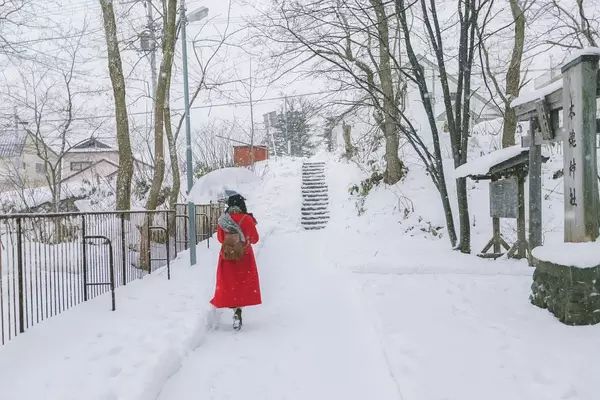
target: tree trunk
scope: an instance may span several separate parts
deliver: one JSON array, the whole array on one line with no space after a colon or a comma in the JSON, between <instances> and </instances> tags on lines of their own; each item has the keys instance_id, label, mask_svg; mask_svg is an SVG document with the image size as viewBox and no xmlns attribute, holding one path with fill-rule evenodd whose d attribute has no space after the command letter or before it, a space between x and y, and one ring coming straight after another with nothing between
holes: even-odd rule
<instances>
[{"instance_id":1,"label":"tree trunk","mask_svg":"<svg viewBox=\"0 0 600 400\"><path fill-rule=\"evenodd\" d=\"M158 202L164 179L165 167L164 140L164 124L165 120L164 113L167 98L168 84L171 78L176 38L176 28L177 0L168 0L167 11L164 23L164 35L162 48L163 56L157 83L154 107L155 116L154 127L155 132L154 139L154 157L155 161L154 170L154 174L151 187L146 205L146 210L154 210L158 207Z\"/></svg>"},{"instance_id":2,"label":"tree trunk","mask_svg":"<svg viewBox=\"0 0 600 400\"><path fill-rule=\"evenodd\" d=\"M385 6L382 0L370 0L377 17L379 60L378 70L383 96L383 131L385 138L386 152L385 150L386 168L384 175L384 181L386 184L393 185L402 179L404 172L403 164L398 155L399 145L398 130L396 129L398 118L398 108L396 104L394 92L394 83L392 74L389 45L390 41L388 21L388 17L385 11Z\"/></svg>"},{"instance_id":3,"label":"tree trunk","mask_svg":"<svg viewBox=\"0 0 600 400\"><path fill-rule=\"evenodd\" d=\"M119 169L117 177L116 202L116 210L129 210L131 207L131 184L133 173L133 158L130 141L127 106L126 101L126 90L119 47L118 43L116 23L112 1L108 0L100 0L103 17L108 56L108 64L113 90L115 106L116 126L116 130L119 154Z\"/></svg>"},{"instance_id":4,"label":"tree trunk","mask_svg":"<svg viewBox=\"0 0 600 400\"><path fill-rule=\"evenodd\" d=\"M471 253L471 247L470 222L468 203L467 185L466 178L461 178L456 181L457 189L457 196L459 211L460 235L458 249L464 253Z\"/></svg>"},{"instance_id":5,"label":"tree trunk","mask_svg":"<svg viewBox=\"0 0 600 400\"><path fill-rule=\"evenodd\" d=\"M351 126L343 122L343 136L345 147L345 157L349 160L354 157L355 149L352 143L351 134Z\"/></svg>"},{"instance_id":6,"label":"tree trunk","mask_svg":"<svg viewBox=\"0 0 600 400\"><path fill-rule=\"evenodd\" d=\"M432 179L439 192L444 211L449 238L452 247L456 246L457 242L456 230L446 182L438 130L435 119L435 115L431 101L431 96L428 89L424 71L418 60L410 38L410 26L407 20L405 4L403 0L396 0L396 11L399 17L407 52L414 74L415 79L418 86L421 99L423 103L431 130L434 148L434 160L435 170L431 171ZM450 108L449 118L453 118L452 110ZM445 72L445 68L440 68L440 71ZM442 83L447 82L442 78Z\"/></svg>"},{"instance_id":7,"label":"tree trunk","mask_svg":"<svg viewBox=\"0 0 600 400\"><path fill-rule=\"evenodd\" d=\"M511 59L506 78L506 98L502 139L502 147L505 148L515 145L515 134L517 123L517 119L516 114L510 103L519 95L521 83L521 65L524 48L525 30L525 17L523 11L520 7L518 0L509 0L514 22L514 42Z\"/></svg>"},{"instance_id":8,"label":"tree trunk","mask_svg":"<svg viewBox=\"0 0 600 400\"><path fill-rule=\"evenodd\" d=\"M460 134L460 148L458 149L459 163L454 167L456 168L467 162L468 148L468 142L470 135L470 128L472 123L470 103L471 95L471 69L476 46L475 42L478 12L474 2L465 3L465 19L461 42L459 60L460 65L467 65L461 76L464 86L462 94L462 113L457 115L457 124L456 129ZM457 179L457 195L460 226L460 235L459 250L463 253L471 253L470 215L469 210L466 178ZM459 110L457 103L457 111ZM462 114L462 121L460 117Z\"/></svg>"},{"instance_id":9,"label":"tree trunk","mask_svg":"<svg viewBox=\"0 0 600 400\"><path fill-rule=\"evenodd\" d=\"M175 210L177 202L179 198L181 182L181 178L180 173L176 139L174 137L171 123L170 98L169 94L171 83L171 79L168 80L168 89L166 99L165 101L164 116L165 131L168 143L171 166L172 182L173 180L171 192L169 198L169 205L171 210Z\"/></svg>"}]
</instances>

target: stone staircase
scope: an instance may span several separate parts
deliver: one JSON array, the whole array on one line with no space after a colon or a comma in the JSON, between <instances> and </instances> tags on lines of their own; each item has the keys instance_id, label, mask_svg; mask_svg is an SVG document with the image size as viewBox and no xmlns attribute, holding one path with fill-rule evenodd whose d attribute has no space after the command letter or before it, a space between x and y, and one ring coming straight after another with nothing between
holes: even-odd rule
<instances>
[{"instance_id":1,"label":"stone staircase","mask_svg":"<svg viewBox=\"0 0 600 400\"><path fill-rule=\"evenodd\" d=\"M301 213L301 223L305 230L319 230L325 228L329 220L329 206L328 189L326 181L325 166L325 162L305 162L302 167L302 193L303 199Z\"/></svg>"}]
</instances>

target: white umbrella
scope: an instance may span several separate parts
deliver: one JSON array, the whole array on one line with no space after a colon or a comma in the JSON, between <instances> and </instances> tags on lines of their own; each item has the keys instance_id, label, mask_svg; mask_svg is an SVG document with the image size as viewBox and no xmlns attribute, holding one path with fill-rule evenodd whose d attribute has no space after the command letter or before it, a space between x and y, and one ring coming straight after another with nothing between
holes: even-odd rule
<instances>
[{"instance_id":1,"label":"white umbrella","mask_svg":"<svg viewBox=\"0 0 600 400\"><path fill-rule=\"evenodd\" d=\"M236 168L225 168L213 171L199 178L194 185L189 195L189 199L196 204L204 204L216 201L222 201L235 194L239 194L246 197L253 192L256 188L260 186L261 179L251 171L245 168Z\"/></svg>"}]
</instances>

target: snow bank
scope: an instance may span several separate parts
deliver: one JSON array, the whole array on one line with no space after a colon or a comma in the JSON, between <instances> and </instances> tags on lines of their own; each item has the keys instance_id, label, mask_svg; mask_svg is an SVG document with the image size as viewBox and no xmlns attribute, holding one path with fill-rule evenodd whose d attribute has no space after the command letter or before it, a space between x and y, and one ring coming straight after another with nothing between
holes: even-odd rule
<instances>
[{"instance_id":1,"label":"snow bank","mask_svg":"<svg viewBox=\"0 0 600 400\"><path fill-rule=\"evenodd\" d=\"M523 260L486 260L452 251L444 228L439 231L445 236L440 240L424 231L428 224L443 226L443 215L438 194L423 170L408 155L403 158L410 167L409 175L398 185L373 188L364 203L365 213L359 217L347 188L370 175L368 171L361 171L355 164L331 161L328 165L331 209L331 220L325 231L330 238L323 268L332 265L342 270L349 271L360 289L357 295L366 304L368 319L361 324L374 323L390 368L404 399L519 400L593 399L597 397L596 377L600 370L600 326L574 328L563 325L548 313L529 303L533 269ZM562 166L562 155L557 153L552 161L542 166L547 197L544 201L545 236L562 235L563 194L560 181L551 178L553 173ZM469 181L469 192L474 254L490 239L492 229L488 203L488 183ZM502 232L510 243L517 238L513 220L502 220ZM453 206L455 202L454 180L451 175L447 180ZM482 149L487 149L494 136L480 138ZM408 216L403 210L412 205L415 210ZM453 161L446 159L449 172ZM584 370L573 365L585 365Z\"/></svg>"},{"instance_id":2,"label":"snow bank","mask_svg":"<svg viewBox=\"0 0 600 400\"><path fill-rule=\"evenodd\" d=\"M591 242L587 243L570 243L550 244L535 248L532 253L533 257L541 261L554 263L559 265L570 266L581 268L591 268L600 266L600 242Z\"/></svg>"},{"instance_id":3,"label":"snow bank","mask_svg":"<svg viewBox=\"0 0 600 400\"><path fill-rule=\"evenodd\" d=\"M167 281L165 269L116 290L117 311L110 312L110 295L104 295L33 327L0 349L0 383L2 398L28 400L42 399L55 400L87 399L91 400L110 399L145 400L156 398L168 377L177 371L184 357L202 342L209 324L210 309L207 300L212 290L214 265L217 251L202 249L197 267L190 268L186 258L177 259L172 268L172 281Z\"/></svg>"},{"instance_id":4,"label":"snow bank","mask_svg":"<svg viewBox=\"0 0 600 400\"><path fill-rule=\"evenodd\" d=\"M233 190L245 196L245 197L260 185L261 179L254 173L248 169L233 167L231 168L225 168L213 171L203 176L197 180L192 189L189 197L197 204L205 204L217 201L225 197L225 190Z\"/></svg>"},{"instance_id":5,"label":"snow bank","mask_svg":"<svg viewBox=\"0 0 600 400\"><path fill-rule=\"evenodd\" d=\"M0 193L0 202L8 206L12 205L18 209L29 207L32 208L51 202L53 199L53 194L48 186L42 186L44 187L30 188L26 188L22 190L15 190L5 191ZM61 185L60 200L63 200L75 197L84 197L89 195L90 191L79 182L73 182Z\"/></svg>"},{"instance_id":6,"label":"snow bank","mask_svg":"<svg viewBox=\"0 0 600 400\"><path fill-rule=\"evenodd\" d=\"M513 158L523 153L527 153L528 149L523 148L518 145L499 150L498 150L476 159L465 164L455 169L455 178L463 178L476 175L486 175L493 166Z\"/></svg>"}]
</instances>

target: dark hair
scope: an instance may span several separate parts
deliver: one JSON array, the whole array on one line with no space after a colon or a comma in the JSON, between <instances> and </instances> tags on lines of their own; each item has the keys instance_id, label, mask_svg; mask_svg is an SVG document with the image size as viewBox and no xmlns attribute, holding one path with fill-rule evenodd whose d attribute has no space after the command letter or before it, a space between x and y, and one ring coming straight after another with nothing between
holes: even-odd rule
<instances>
[{"instance_id":1,"label":"dark hair","mask_svg":"<svg viewBox=\"0 0 600 400\"><path fill-rule=\"evenodd\" d=\"M244 214L247 214L247 207L245 203L245 200L241 195L237 194L236 195L230 196L227 201L228 209L229 212L229 208L233 207L237 207L241 209Z\"/></svg>"}]
</instances>

